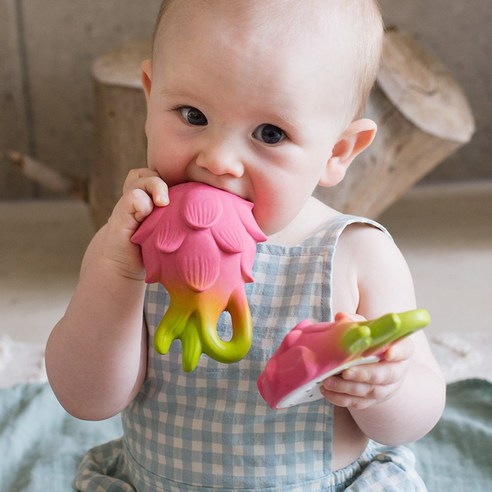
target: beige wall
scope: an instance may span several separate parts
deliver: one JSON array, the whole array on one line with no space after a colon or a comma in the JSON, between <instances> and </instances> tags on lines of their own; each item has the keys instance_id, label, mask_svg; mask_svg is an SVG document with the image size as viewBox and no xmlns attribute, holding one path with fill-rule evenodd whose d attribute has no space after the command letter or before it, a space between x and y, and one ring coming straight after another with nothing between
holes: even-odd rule
<instances>
[{"instance_id":1,"label":"beige wall","mask_svg":"<svg viewBox=\"0 0 492 492\"><path fill-rule=\"evenodd\" d=\"M0 0L0 198L19 198L40 195L40 191L8 165L4 150L11 148L28 152L44 162L77 177L85 178L93 155L93 87L90 72L92 60L100 54L111 50L128 40L143 38L150 35L160 0ZM429 176L427 180L466 180L492 177L492 83L491 45L492 0L381 0L387 24L394 24L404 28L433 51L451 70L468 95L476 116L478 129L473 142L453 156Z\"/></svg>"},{"instance_id":2,"label":"beige wall","mask_svg":"<svg viewBox=\"0 0 492 492\"><path fill-rule=\"evenodd\" d=\"M39 191L8 165L5 155L5 149L12 148L28 152L40 160L77 177L86 177L88 166L94 154L93 123L93 85L90 71L92 62L98 55L114 49L128 40L150 37L160 0L0 0L0 198L12 198L36 195Z\"/></svg>"},{"instance_id":3,"label":"beige wall","mask_svg":"<svg viewBox=\"0 0 492 492\"><path fill-rule=\"evenodd\" d=\"M0 198L12 196L21 196L31 194L32 186L24 180L18 179L17 172L7 165L5 151L10 148L28 149L27 114L25 100L25 90L23 82L23 68L20 55L20 42L16 3L12 0L0 0Z\"/></svg>"}]
</instances>

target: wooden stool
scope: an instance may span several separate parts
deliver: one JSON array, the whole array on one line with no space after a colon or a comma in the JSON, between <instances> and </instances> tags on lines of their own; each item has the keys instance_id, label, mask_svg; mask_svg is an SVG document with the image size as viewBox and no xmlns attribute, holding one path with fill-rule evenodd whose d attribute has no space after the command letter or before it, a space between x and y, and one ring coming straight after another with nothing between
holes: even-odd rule
<instances>
[{"instance_id":1,"label":"wooden stool","mask_svg":"<svg viewBox=\"0 0 492 492\"><path fill-rule=\"evenodd\" d=\"M382 63L375 88L369 99L366 115L378 124L379 130L374 143L354 161L343 181L337 187L316 189L316 196L341 212L363 215L374 218L400 197L419 180L459 148L470 140L475 128L472 112L463 91L441 63L404 32L392 29L385 34ZM140 64L150 53L150 44L146 41L124 45L120 50L103 55L95 61L93 68L96 90L96 122L97 158L89 177L89 202L97 227L105 223L121 193L123 182L130 168L146 166L146 144L144 132L146 105L140 81Z\"/></svg>"},{"instance_id":2,"label":"wooden stool","mask_svg":"<svg viewBox=\"0 0 492 492\"><path fill-rule=\"evenodd\" d=\"M96 159L89 172L88 195L89 205L97 228L106 222L122 193L123 184L130 168L147 167L145 126L146 114L146 103L140 79L142 61L150 56L151 49L149 41L140 41L124 45L121 49L101 56L93 63L93 75L95 82L96 115L95 120L96 142Z\"/></svg>"}]
</instances>

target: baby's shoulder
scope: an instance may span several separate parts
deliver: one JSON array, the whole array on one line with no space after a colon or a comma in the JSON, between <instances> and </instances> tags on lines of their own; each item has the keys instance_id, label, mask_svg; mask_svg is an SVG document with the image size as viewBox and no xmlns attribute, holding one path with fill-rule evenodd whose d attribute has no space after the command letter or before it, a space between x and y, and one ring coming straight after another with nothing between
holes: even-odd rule
<instances>
[{"instance_id":1,"label":"baby's shoulder","mask_svg":"<svg viewBox=\"0 0 492 492\"><path fill-rule=\"evenodd\" d=\"M365 225L356 224L347 228L340 238L339 248L335 260L340 267L340 271L346 271L356 287L358 303L358 312L367 317L391 311L401 311L413 308L415 303L413 284L409 268L403 255L390 235L378 228Z\"/></svg>"},{"instance_id":2,"label":"baby's shoulder","mask_svg":"<svg viewBox=\"0 0 492 492\"><path fill-rule=\"evenodd\" d=\"M340 262L344 261L350 264L350 269L357 269L357 277L379 275L390 276L407 269L407 264L401 252L388 232L383 228L377 227L371 224L361 223L355 223L346 227L340 237L336 253Z\"/></svg>"},{"instance_id":3,"label":"baby's shoulder","mask_svg":"<svg viewBox=\"0 0 492 492\"><path fill-rule=\"evenodd\" d=\"M366 222L361 219L361 221L348 224L343 230L340 236L339 243L339 248L348 250L352 253L374 252L378 252L384 250L396 248L396 244L387 230L382 226L375 222L371 221Z\"/></svg>"}]
</instances>

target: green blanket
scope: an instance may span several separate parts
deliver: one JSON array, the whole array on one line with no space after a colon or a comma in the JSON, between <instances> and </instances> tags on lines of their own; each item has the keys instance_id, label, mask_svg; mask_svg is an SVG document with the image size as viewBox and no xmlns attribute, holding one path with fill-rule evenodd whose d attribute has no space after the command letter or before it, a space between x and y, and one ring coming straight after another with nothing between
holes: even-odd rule
<instances>
[{"instance_id":1,"label":"green blanket","mask_svg":"<svg viewBox=\"0 0 492 492\"><path fill-rule=\"evenodd\" d=\"M77 465L85 451L95 445L117 437L121 434L121 424L118 417L102 422L82 422L67 415L57 402L49 386L31 384L0 390L0 492L69 492L71 480ZM448 397L445 414L440 422L428 436L411 446L417 456L419 470L430 492L469 492L492 490L492 384L482 380L467 380L448 385Z\"/></svg>"},{"instance_id":2,"label":"green blanket","mask_svg":"<svg viewBox=\"0 0 492 492\"><path fill-rule=\"evenodd\" d=\"M479 492L492 491L492 382L476 379L461 381L448 385L446 409L442 419L430 434L411 446L416 455L418 470L427 485L429 492Z\"/></svg>"}]
</instances>

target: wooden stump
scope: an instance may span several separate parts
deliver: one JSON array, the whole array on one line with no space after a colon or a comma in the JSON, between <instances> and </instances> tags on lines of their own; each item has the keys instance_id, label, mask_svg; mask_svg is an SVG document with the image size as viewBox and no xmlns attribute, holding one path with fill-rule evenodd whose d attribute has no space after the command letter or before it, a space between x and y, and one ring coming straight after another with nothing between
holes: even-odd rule
<instances>
[{"instance_id":1,"label":"wooden stump","mask_svg":"<svg viewBox=\"0 0 492 492\"><path fill-rule=\"evenodd\" d=\"M140 41L125 45L120 50L98 57L93 66L93 75L95 83L96 116L95 120L96 142L96 160L89 172L89 204L96 227L103 226L122 193L123 184L129 170L133 168L146 167L146 138L144 128L146 116L146 103L140 80L141 62L149 56L151 47L149 41Z\"/></svg>"},{"instance_id":2,"label":"wooden stump","mask_svg":"<svg viewBox=\"0 0 492 492\"><path fill-rule=\"evenodd\" d=\"M400 197L418 181L455 151L469 141L475 129L473 116L465 95L444 65L404 32L392 29L385 34L382 61L376 84L368 102L366 115L378 124L378 133L372 145L353 162L343 181L334 188L317 188L315 195L336 209L348 213L374 218Z\"/></svg>"},{"instance_id":3,"label":"wooden stump","mask_svg":"<svg viewBox=\"0 0 492 492\"><path fill-rule=\"evenodd\" d=\"M334 188L317 188L315 195L331 206L343 212L375 217L400 197L419 180L447 157L469 141L474 131L474 120L467 100L460 87L441 63L408 35L398 30L390 30L385 35L382 63L375 88L369 100L366 115L378 124L379 130L375 142L351 166L344 180ZM146 106L140 81L140 63L150 54L150 44L146 41L129 44L96 60L93 67L96 90L96 122L97 160L91 171L89 181L89 201L96 227L105 223L120 195L125 178L130 168L146 166L146 144L144 130Z\"/></svg>"}]
</instances>

